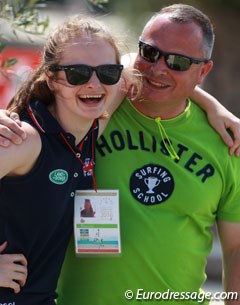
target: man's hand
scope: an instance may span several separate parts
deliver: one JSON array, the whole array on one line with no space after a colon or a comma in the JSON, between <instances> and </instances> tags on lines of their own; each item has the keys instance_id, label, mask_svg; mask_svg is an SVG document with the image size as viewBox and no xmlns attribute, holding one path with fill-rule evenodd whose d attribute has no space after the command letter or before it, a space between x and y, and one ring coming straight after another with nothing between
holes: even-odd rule
<instances>
[{"instance_id":1,"label":"man's hand","mask_svg":"<svg viewBox=\"0 0 240 305\"><path fill-rule=\"evenodd\" d=\"M17 113L11 113L7 110L0 110L0 146L8 147L11 143L12 142L15 144L20 144L26 138L26 134L22 128L21 126L21 122Z\"/></svg>"},{"instance_id":2,"label":"man's hand","mask_svg":"<svg viewBox=\"0 0 240 305\"><path fill-rule=\"evenodd\" d=\"M27 276L27 261L23 254L0 254L0 287L12 288L13 289L15 293L19 293L22 286L24 286L26 282ZM0 253L2 253L7 246L7 242L4 242L4 243L0 245Z\"/></svg>"}]
</instances>

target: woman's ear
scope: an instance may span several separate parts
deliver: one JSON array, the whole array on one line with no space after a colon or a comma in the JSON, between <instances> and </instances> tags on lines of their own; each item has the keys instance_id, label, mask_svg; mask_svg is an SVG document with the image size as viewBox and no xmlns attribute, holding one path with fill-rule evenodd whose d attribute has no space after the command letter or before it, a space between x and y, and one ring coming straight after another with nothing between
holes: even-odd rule
<instances>
[{"instance_id":1,"label":"woman's ear","mask_svg":"<svg viewBox=\"0 0 240 305\"><path fill-rule=\"evenodd\" d=\"M49 89L53 91L54 89L53 73L49 71L48 71L46 72L45 73L45 79L49 88Z\"/></svg>"}]
</instances>

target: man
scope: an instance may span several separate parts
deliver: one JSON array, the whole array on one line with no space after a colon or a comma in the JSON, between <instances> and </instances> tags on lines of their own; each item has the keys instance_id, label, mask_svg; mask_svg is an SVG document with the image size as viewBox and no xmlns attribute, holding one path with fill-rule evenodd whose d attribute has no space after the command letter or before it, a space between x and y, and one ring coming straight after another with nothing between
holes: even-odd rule
<instances>
[{"instance_id":1,"label":"man","mask_svg":"<svg viewBox=\"0 0 240 305\"><path fill-rule=\"evenodd\" d=\"M125 100L112 117L107 128L98 141L97 172L98 188L103 189L120 189L120 205L122 252L119 257L92 257L76 258L71 244L66 257L59 288L60 295L58 304L85 305L140 304L158 304L169 299L169 304L198 304L204 300L200 290L206 278L205 272L206 258L211 249L212 239L211 227L217 222L223 252L224 290L240 292L240 180L238 176L240 169L240 160L228 156L227 150L217 134L209 125L203 112L187 98L195 86L203 82L213 65L210 59L214 41L214 35L211 23L205 15L191 6L180 4L164 8L149 21L142 32L139 42L139 52L134 65L143 73L143 92L141 98L131 101ZM238 301L228 301L228 304L239 304Z\"/></svg>"},{"instance_id":2,"label":"man","mask_svg":"<svg viewBox=\"0 0 240 305\"><path fill-rule=\"evenodd\" d=\"M130 101L126 99L112 117L107 128L98 142L97 169L98 189L120 189L120 208L122 253L115 257L83 257L79 258L75 256L73 242L69 247L60 279L58 305L94 305L151 304L167 301L171 304L199 304L204 298L200 290L206 278L205 272L206 258L211 249L212 237L211 227L217 222L223 251L224 287L226 291L240 291L240 246L239 242L240 230L240 180L238 176L240 168L240 159L229 157L226 148L219 137L209 125L203 112L187 98L195 86L201 83L212 68L213 63L210 59L213 46L214 36L210 21L205 15L191 6L179 4L164 8L149 21L145 27L139 41L139 52L134 66L143 73L143 92L141 98Z\"/></svg>"}]
</instances>

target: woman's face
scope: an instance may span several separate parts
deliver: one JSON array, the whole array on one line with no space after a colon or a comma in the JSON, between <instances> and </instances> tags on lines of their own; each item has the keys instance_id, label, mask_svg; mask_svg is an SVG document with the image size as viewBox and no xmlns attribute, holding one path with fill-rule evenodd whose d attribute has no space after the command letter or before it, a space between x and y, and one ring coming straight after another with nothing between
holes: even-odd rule
<instances>
[{"instance_id":1,"label":"woman's face","mask_svg":"<svg viewBox=\"0 0 240 305\"><path fill-rule=\"evenodd\" d=\"M93 119L102 115L111 102L119 92L120 88L120 80L117 84L111 85L107 85L101 82L97 76L95 71L93 71L92 75L86 83L79 85L71 85L67 80L65 71L56 72L57 81L50 81L50 86L54 91L56 99L56 111L72 120L75 116L79 121L79 117L86 119ZM65 49L59 65L63 66L84 64L93 67L110 64L116 64L116 54L114 49L109 42L100 38L86 36L78 39L75 39L68 44Z\"/></svg>"}]
</instances>

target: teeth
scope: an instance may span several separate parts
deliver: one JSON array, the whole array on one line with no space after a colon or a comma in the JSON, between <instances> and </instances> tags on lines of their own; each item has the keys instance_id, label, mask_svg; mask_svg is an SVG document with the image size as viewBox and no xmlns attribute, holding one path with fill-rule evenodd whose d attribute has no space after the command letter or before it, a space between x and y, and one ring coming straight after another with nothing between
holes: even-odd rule
<instances>
[{"instance_id":1,"label":"teeth","mask_svg":"<svg viewBox=\"0 0 240 305\"><path fill-rule=\"evenodd\" d=\"M150 83L156 86L161 87L166 87L167 85L161 83L157 83L153 81L151 81L149 80Z\"/></svg>"},{"instance_id":2,"label":"teeth","mask_svg":"<svg viewBox=\"0 0 240 305\"><path fill-rule=\"evenodd\" d=\"M87 98L89 99L94 98L101 98L101 95L81 95L80 97L84 99L88 99Z\"/></svg>"}]
</instances>

